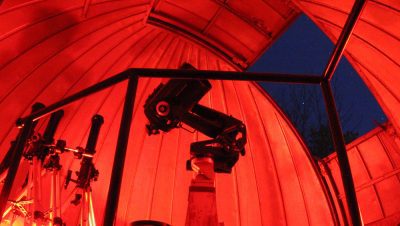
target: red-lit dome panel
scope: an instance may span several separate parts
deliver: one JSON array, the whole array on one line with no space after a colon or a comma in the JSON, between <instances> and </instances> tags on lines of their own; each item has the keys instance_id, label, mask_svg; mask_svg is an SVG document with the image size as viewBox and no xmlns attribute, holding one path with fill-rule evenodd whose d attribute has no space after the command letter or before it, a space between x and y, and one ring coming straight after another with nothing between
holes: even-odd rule
<instances>
[{"instance_id":1,"label":"red-lit dome panel","mask_svg":"<svg viewBox=\"0 0 400 226\"><path fill-rule=\"evenodd\" d=\"M29 113L31 105L37 101L50 104L130 67L167 68L177 68L186 61L201 70L236 70L240 67L228 57L228 52L219 52L205 42L154 24L146 24L146 18L152 7L148 1L29 1L14 5L6 1L0 6L0 21L8 21L0 24L0 47L2 53L0 57L0 160L4 155L18 132L14 125L15 119ZM218 175L217 180L217 204L219 219L229 225L333 225L333 214L319 178L305 147L272 100L255 83L214 81L212 90L201 102L206 105L236 117L245 122L248 132L247 155L241 159L231 175ZM161 81L160 79L141 79L138 87L134 117L119 205L117 222L120 226L139 219L154 219L182 226L186 216L188 187L191 174L185 170L185 162L188 157L190 142L206 138L200 134L177 129L168 134L148 137L144 129L146 121L142 107L147 97ZM65 139L70 146L84 146L89 131L90 119L96 113L103 115L106 121L102 128L95 158L96 166L100 172L99 181L93 183L93 198L96 221L101 224L103 216L126 84L121 84L64 108L65 113L55 137ZM75 225L80 211L70 203L74 186L70 185L68 189L62 192L63 215L68 225ZM63 178L68 169L77 170L80 164L70 155L62 154ZM13 198L20 194L27 167L26 162L21 168L17 183L13 190ZM255 54L247 57L246 61L252 61L269 42L263 42L263 46L254 47ZM48 198L49 186L42 186L43 204ZM280 25L276 24L275 28L283 29L290 20L289 15ZM42 183L48 185L50 176L44 173ZM232 1L231 8L238 7L239 1ZM43 120L37 128L44 129ZM228 14L223 7L221 16Z\"/></svg>"},{"instance_id":2,"label":"red-lit dome panel","mask_svg":"<svg viewBox=\"0 0 400 226\"><path fill-rule=\"evenodd\" d=\"M182 30L191 37L196 37L197 41L205 43L210 47L219 52L223 52L227 59L242 68L246 68L253 63L280 34L292 20L293 20L300 14L296 7L288 1L265 1L255 0L251 1L233 0L229 1L209 0L179 1L173 0L168 0L164 1L155 1L152 5L149 15L147 19L148 23L162 26L177 32Z\"/></svg>"},{"instance_id":3,"label":"red-lit dome panel","mask_svg":"<svg viewBox=\"0 0 400 226\"><path fill-rule=\"evenodd\" d=\"M356 189L358 200L363 221L367 225L396 225L400 220L400 182L399 178L400 168L400 141L398 136L391 125L383 128L377 128L348 145L348 153ZM336 154L332 155L324 159L326 173L324 175L328 181L332 180L333 184L330 186L332 194L336 194L339 199L336 207L340 208L340 203L345 203L344 193L341 181ZM334 186L337 190L335 192Z\"/></svg>"}]
</instances>

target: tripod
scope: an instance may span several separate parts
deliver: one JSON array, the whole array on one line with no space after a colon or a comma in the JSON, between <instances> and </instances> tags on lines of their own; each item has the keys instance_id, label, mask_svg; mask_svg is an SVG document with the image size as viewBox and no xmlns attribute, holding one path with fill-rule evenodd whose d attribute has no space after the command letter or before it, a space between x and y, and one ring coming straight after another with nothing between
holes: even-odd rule
<instances>
[{"instance_id":1,"label":"tripod","mask_svg":"<svg viewBox=\"0 0 400 226\"><path fill-rule=\"evenodd\" d=\"M96 115L92 117L92 123L86 148L79 147L75 149L66 147L66 142L59 139L55 145L53 137L57 126L63 114L55 111L52 115L43 136L39 134L33 134L27 142L25 150L23 154L24 160L29 162L29 167L27 174L27 180L22 191L21 191L16 200L9 200L10 205L3 214L3 219L11 213L14 214L6 219L7 223L13 224L17 216L21 216L24 220L26 225L54 225L61 226L65 225L61 217L67 205L61 201L61 173L60 154L67 152L71 152L79 159L81 159L81 166L77 173L77 179L72 179L72 171L68 170L64 187L66 188L71 181L77 184L73 191L75 198L70 202L80 208L80 226L90 225L91 226L96 225L92 198L91 181L96 181L99 173L92 161L100 129L104 121L102 116ZM43 203L42 190L42 178L47 173L51 173L50 192L49 203Z\"/></svg>"}]
</instances>

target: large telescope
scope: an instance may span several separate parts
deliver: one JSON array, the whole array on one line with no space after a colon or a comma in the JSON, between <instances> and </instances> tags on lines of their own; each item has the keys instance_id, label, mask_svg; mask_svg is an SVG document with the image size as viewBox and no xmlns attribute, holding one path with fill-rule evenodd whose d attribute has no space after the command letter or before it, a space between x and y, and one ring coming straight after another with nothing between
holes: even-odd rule
<instances>
[{"instance_id":1,"label":"large telescope","mask_svg":"<svg viewBox=\"0 0 400 226\"><path fill-rule=\"evenodd\" d=\"M212 138L211 140L201 141L192 143L191 148L191 152L192 158L199 157L212 157L215 163L214 172L225 173L230 173L232 168L239 158L239 153L244 155L245 151L244 147L246 142L246 127L241 121L233 117L199 104L200 99L211 89L211 85L208 80L192 79L171 79L165 84L161 83L147 99L144 106L145 114L150 121L146 126L149 135L156 134L160 131L168 132L173 129L180 127L183 123ZM183 68L188 69L188 65Z\"/></svg>"}]
</instances>

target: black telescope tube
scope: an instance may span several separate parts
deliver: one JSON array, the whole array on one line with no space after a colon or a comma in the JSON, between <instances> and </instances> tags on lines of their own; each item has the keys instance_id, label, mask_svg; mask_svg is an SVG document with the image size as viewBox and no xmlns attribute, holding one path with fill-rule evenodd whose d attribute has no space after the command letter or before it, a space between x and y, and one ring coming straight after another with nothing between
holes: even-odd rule
<instances>
[{"instance_id":1,"label":"black telescope tube","mask_svg":"<svg viewBox=\"0 0 400 226\"><path fill-rule=\"evenodd\" d=\"M81 165L78 176L77 182L77 186L81 188L85 189L90 186L90 181L94 175L96 170L94 166L92 161L92 157L87 156L83 156L81 163ZM94 115L92 118L92 123L86 147L84 151L85 154L88 154L93 155L96 151L96 146L99 135L100 129L104 121L103 117L100 115Z\"/></svg>"},{"instance_id":2,"label":"black telescope tube","mask_svg":"<svg viewBox=\"0 0 400 226\"><path fill-rule=\"evenodd\" d=\"M43 135L43 139L45 144L52 144L54 141L54 136L57 128L64 114L64 112L62 109L51 114L51 116L44 133Z\"/></svg>"},{"instance_id":3,"label":"black telescope tube","mask_svg":"<svg viewBox=\"0 0 400 226\"><path fill-rule=\"evenodd\" d=\"M104 122L104 118L100 115L94 115L92 118L92 124L87 142L85 152L89 154L93 154L96 152L95 150L97 142L99 135L100 129L102 125Z\"/></svg>"}]
</instances>

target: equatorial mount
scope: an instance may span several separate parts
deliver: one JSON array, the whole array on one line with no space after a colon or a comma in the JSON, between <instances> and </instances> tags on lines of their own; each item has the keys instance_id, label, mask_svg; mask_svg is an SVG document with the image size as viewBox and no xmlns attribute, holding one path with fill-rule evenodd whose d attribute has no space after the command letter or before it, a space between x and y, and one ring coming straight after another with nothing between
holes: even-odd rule
<instances>
[{"instance_id":1,"label":"equatorial mount","mask_svg":"<svg viewBox=\"0 0 400 226\"><path fill-rule=\"evenodd\" d=\"M211 89L211 85L208 80L194 79L171 79L165 84L161 83L146 100L144 107L145 114L149 120L149 124L145 125L149 135L158 134L160 130L166 132L179 127L184 123L211 138L210 140L196 142L192 143L190 148L191 158L187 164L187 169L191 171L190 162L193 158L202 157L211 157L215 163L215 172L220 173L230 173L232 168L238 160L239 154L244 155L245 151L244 147L246 143L246 127L241 121L231 116L204 106L197 103ZM194 69L188 63L181 68L186 69Z\"/></svg>"}]
</instances>

